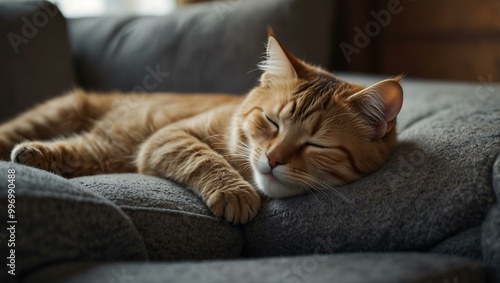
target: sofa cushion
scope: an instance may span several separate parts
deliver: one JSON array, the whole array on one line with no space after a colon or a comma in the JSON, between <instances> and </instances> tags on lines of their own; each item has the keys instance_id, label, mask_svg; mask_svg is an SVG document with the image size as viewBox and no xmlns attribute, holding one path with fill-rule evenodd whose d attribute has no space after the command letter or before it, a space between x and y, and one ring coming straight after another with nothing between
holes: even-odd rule
<instances>
[{"instance_id":1,"label":"sofa cushion","mask_svg":"<svg viewBox=\"0 0 500 283\"><path fill-rule=\"evenodd\" d=\"M267 39L266 28L272 25L281 42L299 57L331 69L331 54L333 41L334 1L326 0L255 0L251 1L220 1L189 6L162 17L115 17L76 19L69 20L70 33L80 82L84 88L104 90L145 91L216 92L245 93L255 85L261 72L255 70L265 50L264 45Z\"/></svg>"},{"instance_id":2,"label":"sofa cushion","mask_svg":"<svg viewBox=\"0 0 500 283\"><path fill-rule=\"evenodd\" d=\"M69 264L49 267L30 276L24 283L38 283L42 278L51 282L71 283L146 282L153 283L182 282L212 282L216 283L229 282L270 282L290 283L294 282L343 283L368 283L372 282L397 283L405 282L418 283L441 283L445 282L456 283L486 283L490 274L480 263L462 258L427 254L405 253L373 254L343 254L324 256L317 255L282 258L275 258L255 260L211 261L198 263L189 262L183 263L142 263L100 262Z\"/></svg>"},{"instance_id":3,"label":"sofa cushion","mask_svg":"<svg viewBox=\"0 0 500 283\"><path fill-rule=\"evenodd\" d=\"M240 229L220 219L215 218L200 198L190 191L166 180L154 177L136 174L114 174L76 178L71 181L103 196L117 204L124 211L128 214L141 234L146 244L151 259L160 260L182 260L232 258L241 256L243 241Z\"/></svg>"},{"instance_id":4,"label":"sofa cushion","mask_svg":"<svg viewBox=\"0 0 500 283\"><path fill-rule=\"evenodd\" d=\"M0 221L11 230L2 229L0 233L1 238L0 253L6 257L11 256L13 248L15 260L15 274L21 275L44 266L78 260L82 261L103 260L143 260L148 258L145 246L139 234L127 215L111 202L96 194L88 191L65 179L45 171L21 165L0 161ZM4 268L0 275L0 282L7 282L3 276L11 277ZM10 243L8 247L7 240L16 239ZM15 207L8 207L10 198L11 204ZM17 223L10 223L6 221L17 221ZM8 213L9 208L13 210Z\"/></svg>"},{"instance_id":5,"label":"sofa cushion","mask_svg":"<svg viewBox=\"0 0 500 283\"><path fill-rule=\"evenodd\" d=\"M334 190L282 200L271 200L263 204L261 211L253 221L243 227L245 242L244 252L250 256L277 256L313 253L319 245L327 247L321 251L329 253L366 251L427 250L447 239L464 231L480 226L495 199L492 187L492 177L498 179L498 170L492 173L493 162L500 154L500 85L437 83L407 80L404 84L405 100L400 116L399 132L399 145L386 164L378 171L354 183L336 188L337 192L347 197L351 202L344 201ZM476 249L462 252L464 254L477 254L477 249L468 241L463 243L462 249ZM349 79L362 83L369 84L377 80L350 76ZM494 228L498 234L498 226L492 224L484 229L490 230L489 235L494 236ZM458 247L450 247L439 251L453 251ZM497 253L490 257L496 262ZM492 248L499 245L489 243Z\"/></svg>"},{"instance_id":6,"label":"sofa cushion","mask_svg":"<svg viewBox=\"0 0 500 283\"><path fill-rule=\"evenodd\" d=\"M31 107L71 88L74 83L72 60L67 32L66 21L54 5L49 2L35 1L0 1L0 34L2 38L0 42L0 84L2 88L2 102L0 106L0 122L5 120Z\"/></svg>"}]
</instances>

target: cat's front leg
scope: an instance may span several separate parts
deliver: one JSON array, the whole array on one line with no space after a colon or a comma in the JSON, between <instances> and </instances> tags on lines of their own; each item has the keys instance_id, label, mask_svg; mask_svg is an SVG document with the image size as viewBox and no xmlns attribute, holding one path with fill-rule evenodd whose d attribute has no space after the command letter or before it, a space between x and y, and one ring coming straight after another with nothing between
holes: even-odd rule
<instances>
[{"instance_id":1,"label":"cat's front leg","mask_svg":"<svg viewBox=\"0 0 500 283\"><path fill-rule=\"evenodd\" d=\"M210 209L214 215L234 224L242 224L248 222L256 216L261 204L260 196L252 186L219 154L213 150L189 129L185 129L172 125L164 128L152 136L143 144L137 160L139 173L157 176L173 180L191 189L200 196Z\"/></svg>"}]
</instances>

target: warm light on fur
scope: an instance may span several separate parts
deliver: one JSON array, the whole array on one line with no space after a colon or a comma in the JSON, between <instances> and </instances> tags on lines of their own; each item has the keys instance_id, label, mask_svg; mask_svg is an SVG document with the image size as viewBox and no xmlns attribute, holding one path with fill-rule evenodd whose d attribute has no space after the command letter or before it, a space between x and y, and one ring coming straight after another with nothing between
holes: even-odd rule
<instances>
[{"instance_id":1,"label":"warm light on fur","mask_svg":"<svg viewBox=\"0 0 500 283\"><path fill-rule=\"evenodd\" d=\"M77 90L39 106L0 127L0 158L33 166L69 177L107 173L138 172L174 180L193 190L203 199L214 214L236 224L248 222L257 214L261 201L256 189L265 195L277 198L288 197L320 190L332 190L338 186L354 181L378 169L384 162L396 144L395 122L402 105L403 93L398 78L383 81L367 88L341 80L328 72L300 61L283 48L270 32L266 59L260 66L263 72L260 82L246 97L215 95L138 94L132 95L87 93Z\"/></svg>"}]
</instances>

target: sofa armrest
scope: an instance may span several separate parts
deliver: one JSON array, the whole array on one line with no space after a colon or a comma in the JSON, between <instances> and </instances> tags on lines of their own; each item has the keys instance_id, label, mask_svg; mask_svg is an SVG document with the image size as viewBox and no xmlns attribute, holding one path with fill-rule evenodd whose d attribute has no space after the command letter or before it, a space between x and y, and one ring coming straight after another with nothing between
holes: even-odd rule
<instances>
[{"instance_id":1,"label":"sofa armrest","mask_svg":"<svg viewBox=\"0 0 500 283\"><path fill-rule=\"evenodd\" d=\"M0 276L0 282L13 282L35 270L52 264L75 261L145 260L149 259L143 240L131 220L120 208L104 197L54 174L34 168L13 163L0 161L0 196L0 220L3 224L0 234L0 253L6 257ZM54 282L43 280L39 282Z\"/></svg>"},{"instance_id":2,"label":"sofa armrest","mask_svg":"<svg viewBox=\"0 0 500 283\"><path fill-rule=\"evenodd\" d=\"M2 88L0 92L1 101L0 108L0 123L36 104L71 88L74 83L74 75L65 19L56 7L49 2L13 2L0 2L0 32L1 36L0 45L0 84Z\"/></svg>"}]
</instances>

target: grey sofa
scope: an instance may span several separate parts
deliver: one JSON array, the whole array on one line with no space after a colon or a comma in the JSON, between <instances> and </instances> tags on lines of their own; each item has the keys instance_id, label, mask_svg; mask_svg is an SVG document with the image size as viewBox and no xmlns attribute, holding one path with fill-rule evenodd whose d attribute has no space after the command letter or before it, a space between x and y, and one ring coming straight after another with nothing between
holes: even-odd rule
<instances>
[{"instance_id":1,"label":"grey sofa","mask_svg":"<svg viewBox=\"0 0 500 283\"><path fill-rule=\"evenodd\" d=\"M257 218L245 225L235 226L213 217L202 201L189 191L170 181L136 174L118 174L65 179L49 172L0 161L0 253L4 259L0 282L374 282L500 282L500 87L486 75L474 83L455 83L404 79L405 102L398 121L399 145L382 169L359 181L337 189L351 201L346 203L334 191L279 200L265 200ZM254 70L264 50L266 25L271 25L285 46L300 57L333 71L334 65L336 15L335 2L327 0L257 0L223 2L195 5L163 17L109 17L65 20L55 7L47 3L27 2L0 3L0 47L1 119L5 120L28 107L76 86L94 90L209 92L246 93L256 82L260 72ZM8 218L9 181L8 172L15 169L15 218ZM341 78L365 84L373 83L382 77L338 73ZM8 274L10 258L14 249L15 276Z\"/></svg>"}]
</instances>

